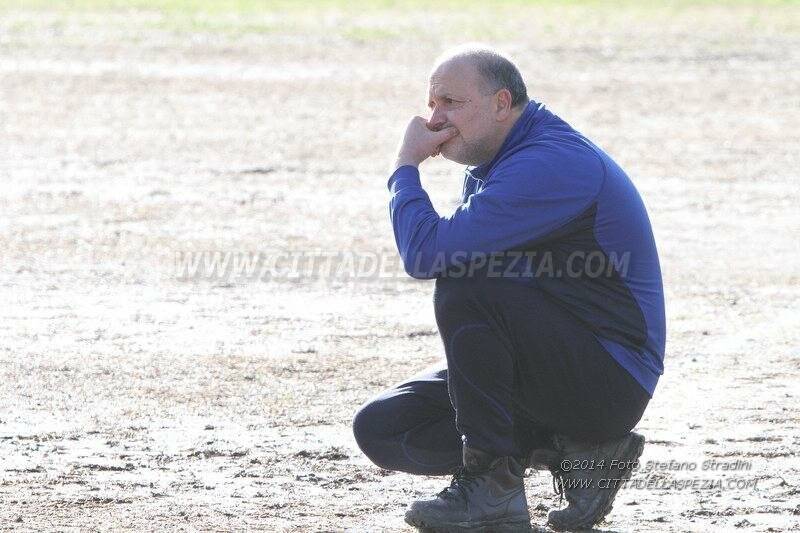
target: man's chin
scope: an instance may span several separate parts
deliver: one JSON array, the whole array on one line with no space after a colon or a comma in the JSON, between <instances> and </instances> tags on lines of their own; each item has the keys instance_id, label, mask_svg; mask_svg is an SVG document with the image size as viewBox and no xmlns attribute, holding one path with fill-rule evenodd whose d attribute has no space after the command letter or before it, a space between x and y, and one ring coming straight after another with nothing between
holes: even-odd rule
<instances>
[{"instance_id":1,"label":"man's chin","mask_svg":"<svg viewBox=\"0 0 800 533\"><path fill-rule=\"evenodd\" d=\"M441 152L442 157L447 160L460 164L464 164L460 155L457 150L443 146Z\"/></svg>"}]
</instances>

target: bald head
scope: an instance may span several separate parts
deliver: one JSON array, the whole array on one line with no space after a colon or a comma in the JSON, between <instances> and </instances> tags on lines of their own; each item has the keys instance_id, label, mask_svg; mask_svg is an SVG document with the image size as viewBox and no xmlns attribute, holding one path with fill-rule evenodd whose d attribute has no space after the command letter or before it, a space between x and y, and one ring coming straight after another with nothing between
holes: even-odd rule
<instances>
[{"instance_id":1,"label":"bald head","mask_svg":"<svg viewBox=\"0 0 800 533\"><path fill-rule=\"evenodd\" d=\"M482 89L489 95L503 89L509 90L512 108L527 104L529 100L526 87L519 70L511 60L492 48L480 46L467 45L450 49L437 58L431 76L432 77L441 69L446 66L469 66L468 70L473 72L477 75L476 79L482 85Z\"/></svg>"}]
</instances>

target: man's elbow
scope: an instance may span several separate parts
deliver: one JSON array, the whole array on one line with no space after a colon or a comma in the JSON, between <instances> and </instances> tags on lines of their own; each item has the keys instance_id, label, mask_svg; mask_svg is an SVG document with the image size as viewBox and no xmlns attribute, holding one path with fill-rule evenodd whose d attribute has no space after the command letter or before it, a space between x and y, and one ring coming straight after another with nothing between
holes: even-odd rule
<instances>
[{"instance_id":1,"label":"man's elbow","mask_svg":"<svg viewBox=\"0 0 800 533\"><path fill-rule=\"evenodd\" d=\"M414 279L423 280L433 279L437 277L436 273L428 272L423 272L413 269L406 268L405 270L408 275Z\"/></svg>"},{"instance_id":2,"label":"man's elbow","mask_svg":"<svg viewBox=\"0 0 800 533\"><path fill-rule=\"evenodd\" d=\"M435 269L435 264L431 261L426 261L424 257L419 253L409 254L407 253L402 256L404 271L411 277L417 279L433 279L439 274Z\"/></svg>"}]
</instances>

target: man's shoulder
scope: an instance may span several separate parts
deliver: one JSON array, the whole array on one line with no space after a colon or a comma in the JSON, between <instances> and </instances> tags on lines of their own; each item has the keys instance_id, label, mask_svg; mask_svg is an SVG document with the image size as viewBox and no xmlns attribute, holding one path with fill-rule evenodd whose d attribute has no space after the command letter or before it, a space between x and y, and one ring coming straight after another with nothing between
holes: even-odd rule
<instances>
[{"instance_id":1,"label":"man's shoulder","mask_svg":"<svg viewBox=\"0 0 800 533\"><path fill-rule=\"evenodd\" d=\"M560 178L567 181L578 179L582 181L602 178L605 172L605 165L601 153L582 136L573 130L573 133L546 133L532 138L521 144L502 158L492 171L492 174L510 177L520 176L548 178Z\"/></svg>"}]
</instances>

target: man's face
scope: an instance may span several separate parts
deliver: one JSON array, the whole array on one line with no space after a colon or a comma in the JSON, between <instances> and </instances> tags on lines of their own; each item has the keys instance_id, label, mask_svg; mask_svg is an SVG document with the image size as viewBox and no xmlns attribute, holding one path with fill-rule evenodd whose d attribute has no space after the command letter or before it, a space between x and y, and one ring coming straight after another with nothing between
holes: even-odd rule
<instances>
[{"instance_id":1,"label":"man's face","mask_svg":"<svg viewBox=\"0 0 800 533\"><path fill-rule=\"evenodd\" d=\"M486 162L494 155L498 124L492 111L493 95L488 94L483 82L476 68L466 61L452 60L441 64L431 75L430 81L428 105L431 111L429 127L435 131L449 126L457 128L458 135L441 145L441 153L445 158L461 164L478 165Z\"/></svg>"}]
</instances>

